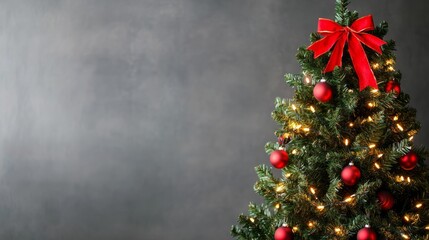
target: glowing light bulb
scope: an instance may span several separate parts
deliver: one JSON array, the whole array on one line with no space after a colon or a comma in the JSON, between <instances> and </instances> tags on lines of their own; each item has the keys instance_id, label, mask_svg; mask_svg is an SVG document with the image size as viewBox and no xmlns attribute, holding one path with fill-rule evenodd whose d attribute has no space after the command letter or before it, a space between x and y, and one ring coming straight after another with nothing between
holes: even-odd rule
<instances>
[{"instance_id":1,"label":"glowing light bulb","mask_svg":"<svg viewBox=\"0 0 429 240\"><path fill-rule=\"evenodd\" d=\"M296 111L297 108L295 104L292 104L291 106L294 111Z\"/></svg>"},{"instance_id":2,"label":"glowing light bulb","mask_svg":"<svg viewBox=\"0 0 429 240\"><path fill-rule=\"evenodd\" d=\"M393 121L398 121L399 117L398 116L394 116Z\"/></svg>"},{"instance_id":3,"label":"glowing light bulb","mask_svg":"<svg viewBox=\"0 0 429 240\"><path fill-rule=\"evenodd\" d=\"M312 187L310 187L310 191L314 196L316 194L316 190Z\"/></svg>"},{"instance_id":4,"label":"glowing light bulb","mask_svg":"<svg viewBox=\"0 0 429 240\"><path fill-rule=\"evenodd\" d=\"M317 209L320 211L323 211L325 207L326 206L320 205L318 207L317 205Z\"/></svg>"},{"instance_id":5,"label":"glowing light bulb","mask_svg":"<svg viewBox=\"0 0 429 240\"><path fill-rule=\"evenodd\" d=\"M419 209L420 208L424 205L421 203L417 203L415 207Z\"/></svg>"},{"instance_id":6,"label":"glowing light bulb","mask_svg":"<svg viewBox=\"0 0 429 240\"><path fill-rule=\"evenodd\" d=\"M401 132L405 130L404 129L399 123L395 125L397 126L397 127Z\"/></svg>"},{"instance_id":7,"label":"glowing light bulb","mask_svg":"<svg viewBox=\"0 0 429 240\"><path fill-rule=\"evenodd\" d=\"M383 154L381 153L376 156L379 158L383 157Z\"/></svg>"},{"instance_id":8,"label":"glowing light bulb","mask_svg":"<svg viewBox=\"0 0 429 240\"><path fill-rule=\"evenodd\" d=\"M371 149L376 147L376 144L370 144L368 147Z\"/></svg>"},{"instance_id":9,"label":"glowing light bulb","mask_svg":"<svg viewBox=\"0 0 429 240\"><path fill-rule=\"evenodd\" d=\"M280 208L280 204L278 202L275 206L276 209L279 209Z\"/></svg>"},{"instance_id":10,"label":"glowing light bulb","mask_svg":"<svg viewBox=\"0 0 429 240\"><path fill-rule=\"evenodd\" d=\"M374 102L370 102L366 105L368 105L368 107L372 108L376 106Z\"/></svg>"},{"instance_id":11,"label":"glowing light bulb","mask_svg":"<svg viewBox=\"0 0 429 240\"><path fill-rule=\"evenodd\" d=\"M349 139L345 139L344 142L345 146L348 146L350 142L349 143Z\"/></svg>"},{"instance_id":12,"label":"glowing light bulb","mask_svg":"<svg viewBox=\"0 0 429 240\"><path fill-rule=\"evenodd\" d=\"M255 222L255 219L251 217L251 218L248 219L253 223Z\"/></svg>"},{"instance_id":13,"label":"glowing light bulb","mask_svg":"<svg viewBox=\"0 0 429 240\"><path fill-rule=\"evenodd\" d=\"M404 218L405 221L409 222L410 220L409 216L407 215L405 215Z\"/></svg>"},{"instance_id":14,"label":"glowing light bulb","mask_svg":"<svg viewBox=\"0 0 429 240\"><path fill-rule=\"evenodd\" d=\"M381 66L377 63L375 63L372 65L373 69L377 69Z\"/></svg>"},{"instance_id":15,"label":"glowing light bulb","mask_svg":"<svg viewBox=\"0 0 429 240\"><path fill-rule=\"evenodd\" d=\"M380 169L381 168L379 164L377 162L375 163L374 164L377 169Z\"/></svg>"},{"instance_id":16,"label":"glowing light bulb","mask_svg":"<svg viewBox=\"0 0 429 240\"><path fill-rule=\"evenodd\" d=\"M349 125L349 127L354 127L354 123L350 122Z\"/></svg>"},{"instance_id":17,"label":"glowing light bulb","mask_svg":"<svg viewBox=\"0 0 429 240\"><path fill-rule=\"evenodd\" d=\"M314 114L316 112L315 108L312 106L310 106L309 108Z\"/></svg>"},{"instance_id":18,"label":"glowing light bulb","mask_svg":"<svg viewBox=\"0 0 429 240\"><path fill-rule=\"evenodd\" d=\"M406 239L410 239L411 238L407 235L403 233L401 234L402 238Z\"/></svg>"}]
</instances>

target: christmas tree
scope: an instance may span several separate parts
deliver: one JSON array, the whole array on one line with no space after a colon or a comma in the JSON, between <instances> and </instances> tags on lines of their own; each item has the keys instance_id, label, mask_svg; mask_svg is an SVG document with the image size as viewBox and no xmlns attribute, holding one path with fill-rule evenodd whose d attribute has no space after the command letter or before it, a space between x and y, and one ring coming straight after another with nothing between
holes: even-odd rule
<instances>
[{"instance_id":1,"label":"christmas tree","mask_svg":"<svg viewBox=\"0 0 429 240\"><path fill-rule=\"evenodd\" d=\"M309 47L299 47L297 58L304 74L285 74L285 80L295 91L294 98L289 100L277 98L272 117L281 126L275 133L278 139L265 145L272 167L264 165L256 167L258 179L253 189L266 200L262 205L250 204L248 215L240 215L237 226L233 226L231 232L236 239L256 240L325 239L355 239L362 240L385 239L429 239L429 172L424 160L427 155L426 149L413 145L413 139L421 127L416 119L416 110L408 106L410 97L400 89L401 73L395 69L395 43L391 40L382 40L389 30L386 21L375 27L371 15L359 17L357 11L348 11L349 0L336 0L335 20L319 19L318 32L311 34ZM275 176L274 171L282 172Z\"/></svg>"}]
</instances>

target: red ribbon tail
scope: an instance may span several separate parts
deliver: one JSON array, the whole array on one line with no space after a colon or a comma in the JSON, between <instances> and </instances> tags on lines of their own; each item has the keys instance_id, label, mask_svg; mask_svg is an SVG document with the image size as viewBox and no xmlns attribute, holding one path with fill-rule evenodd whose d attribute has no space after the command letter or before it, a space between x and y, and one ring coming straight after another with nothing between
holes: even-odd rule
<instances>
[{"instance_id":1,"label":"red ribbon tail","mask_svg":"<svg viewBox=\"0 0 429 240\"><path fill-rule=\"evenodd\" d=\"M348 33L344 32L343 33L338 40L331 54L331 56L326 67L325 68L323 73L325 73L330 72L334 70L336 66L342 67L342 60L345 44L347 40L347 34Z\"/></svg>"},{"instance_id":2,"label":"red ribbon tail","mask_svg":"<svg viewBox=\"0 0 429 240\"><path fill-rule=\"evenodd\" d=\"M375 89L378 89L377 81L373 72L371 68L367 57L362 45L357 37L353 33L349 38L348 45L349 43L348 49L357 75L359 79L359 86L361 91L368 87L371 87Z\"/></svg>"}]
</instances>

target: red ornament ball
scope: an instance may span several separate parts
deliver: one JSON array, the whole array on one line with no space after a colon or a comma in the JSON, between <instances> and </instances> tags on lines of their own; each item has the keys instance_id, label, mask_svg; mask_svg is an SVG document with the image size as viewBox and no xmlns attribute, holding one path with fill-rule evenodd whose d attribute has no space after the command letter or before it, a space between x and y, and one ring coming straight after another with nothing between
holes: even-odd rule
<instances>
[{"instance_id":1,"label":"red ornament ball","mask_svg":"<svg viewBox=\"0 0 429 240\"><path fill-rule=\"evenodd\" d=\"M386 191L382 191L377 194L377 195L380 206L380 207L383 211L387 211L393 208L395 201L393 195Z\"/></svg>"},{"instance_id":2,"label":"red ornament ball","mask_svg":"<svg viewBox=\"0 0 429 240\"><path fill-rule=\"evenodd\" d=\"M354 186L359 180L361 176L361 172L360 172L359 168L358 168L352 164L343 169L341 173L341 177L344 184L348 186Z\"/></svg>"},{"instance_id":3,"label":"red ornament ball","mask_svg":"<svg viewBox=\"0 0 429 240\"><path fill-rule=\"evenodd\" d=\"M357 240L375 240L377 239L377 235L375 231L370 227L368 225L366 226L360 230L359 231L357 235Z\"/></svg>"},{"instance_id":4,"label":"red ornament ball","mask_svg":"<svg viewBox=\"0 0 429 240\"><path fill-rule=\"evenodd\" d=\"M289 159L288 154L286 151L282 150L275 150L277 151L273 151L270 155L270 161L272 165L276 168L280 169L285 167L287 164Z\"/></svg>"},{"instance_id":5,"label":"red ornament ball","mask_svg":"<svg viewBox=\"0 0 429 240\"><path fill-rule=\"evenodd\" d=\"M392 92L396 95L399 95L401 91L401 88L398 82L394 80L389 80L391 81L388 81L385 87L385 91L388 92Z\"/></svg>"},{"instance_id":6,"label":"red ornament ball","mask_svg":"<svg viewBox=\"0 0 429 240\"><path fill-rule=\"evenodd\" d=\"M416 154L412 151L407 154L401 157L399 161L401 168L408 171L413 169L415 168L417 164L419 159L418 158L417 154Z\"/></svg>"},{"instance_id":7,"label":"red ornament ball","mask_svg":"<svg viewBox=\"0 0 429 240\"><path fill-rule=\"evenodd\" d=\"M313 94L316 99L321 102L325 103L330 101L331 100L332 100L333 95L333 91L331 86L328 83L324 82L320 82L316 84L313 90Z\"/></svg>"},{"instance_id":8,"label":"red ornament ball","mask_svg":"<svg viewBox=\"0 0 429 240\"><path fill-rule=\"evenodd\" d=\"M294 235L291 227L280 227L275 231L274 238L276 240L292 240L294 239Z\"/></svg>"}]
</instances>

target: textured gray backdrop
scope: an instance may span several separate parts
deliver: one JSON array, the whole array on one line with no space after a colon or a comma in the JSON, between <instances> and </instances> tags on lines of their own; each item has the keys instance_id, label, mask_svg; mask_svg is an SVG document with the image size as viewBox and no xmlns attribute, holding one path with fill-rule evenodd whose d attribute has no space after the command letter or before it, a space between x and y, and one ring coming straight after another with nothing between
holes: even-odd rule
<instances>
[{"instance_id":1,"label":"textured gray backdrop","mask_svg":"<svg viewBox=\"0 0 429 240\"><path fill-rule=\"evenodd\" d=\"M265 141L272 140L276 126L270 118L275 96L291 97L291 91L281 80L285 72L299 72L299 67L294 56L298 46L307 45L309 33L316 30L318 17L333 17L334 0L47 0L0 0L0 239L70 240L157 239L210 240L229 239L229 229L239 213L246 212L248 201L260 201L252 189L256 178L252 167L268 161L263 149ZM398 40L398 66L404 73L403 89L412 95L412 105L418 109L418 116L424 127L417 142L429 145L427 100L429 55L427 0L360 0L351 5L363 14L373 13L376 21L388 20L392 29L388 37Z\"/></svg>"}]
</instances>

